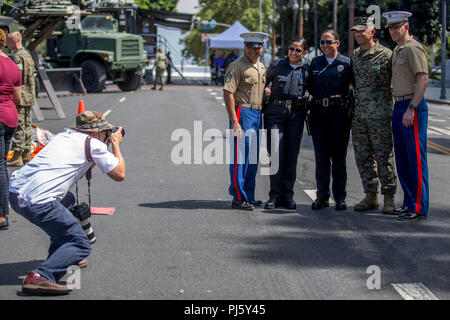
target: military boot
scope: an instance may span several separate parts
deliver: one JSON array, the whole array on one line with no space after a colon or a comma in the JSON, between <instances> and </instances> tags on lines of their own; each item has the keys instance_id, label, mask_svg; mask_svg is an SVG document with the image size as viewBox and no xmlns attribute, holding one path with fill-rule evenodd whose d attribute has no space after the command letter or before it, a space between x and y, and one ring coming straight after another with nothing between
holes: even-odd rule
<instances>
[{"instance_id":1,"label":"military boot","mask_svg":"<svg viewBox=\"0 0 450 320\"><path fill-rule=\"evenodd\" d=\"M27 164L30 160L31 162L31 156L29 152L24 152L26 153L22 153L22 156L23 164Z\"/></svg>"},{"instance_id":2,"label":"military boot","mask_svg":"<svg viewBox=\"0 0 450 320\"><path fill-rule=\"evenodd\" d=\"M393 214L396 208L395 207L394 195L386 194L384 196L384 202L383 213L392 214Z\"/></svg>"},{"instance_id":3,"label":"military boot","mask_svg":"<svg viewBox=\"0 0 450 320\"><path fill-rule=\"evenodd\" d=\"M12 159L8 160L7 162L7 166L10 167L21 167L24 165L21 152L15 151L14 151Z\"/></svg>"},{"instance_id":4,"label":"military boot","mask_svg":"<svg viewBox=\"0 0 450 320\"><path fill-rule=\"evenodd\" d=\"M378 201L377 194L372 192L368 192L363 200L362 200L354 206L355 211L364 211L369 210L378 209L379 205Z\"/></svg>"}]
</instances>

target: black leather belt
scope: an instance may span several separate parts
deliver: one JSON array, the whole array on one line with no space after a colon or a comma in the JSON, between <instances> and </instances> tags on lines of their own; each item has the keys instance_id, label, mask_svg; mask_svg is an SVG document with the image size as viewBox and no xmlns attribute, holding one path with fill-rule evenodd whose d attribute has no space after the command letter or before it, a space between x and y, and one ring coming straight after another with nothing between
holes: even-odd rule
<instances>
[{"instance_id":1,"label":"black leather belt","mask_svg":"<svg viewBox=\"0 0 450 320\"><path fill-rule=\"evenodd\" d=\"M313 104L315 105L319 105L325 107L342 106L342 105L347 103L347 99L344 97L340 95L335 95L327 98L320 98L322 99L314 98L313 100Z\"/></svg>"},{"instance_id":2,"label":"black leather belt","mask_svg":"<svg viewBox=\"0 0 450 320\"><path fill-rule=\"evenodd\" d=\"M291 111L295 112L299 112L304 111L307 109L307 105L308 99L306 98L301 98L303 99L290 100L286 100L270 99L269 102L270 105L275 105L285 107Z\"/></svg>"}]
</instances>

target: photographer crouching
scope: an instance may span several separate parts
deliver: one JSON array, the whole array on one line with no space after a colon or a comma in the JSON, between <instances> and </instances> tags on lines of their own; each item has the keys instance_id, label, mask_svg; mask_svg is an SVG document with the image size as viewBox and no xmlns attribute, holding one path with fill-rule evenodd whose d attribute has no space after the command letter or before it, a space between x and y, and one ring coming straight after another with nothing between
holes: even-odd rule
<instances>
[{"instance_id":1,"label":"photographer crouching","mask_svg":"<svg viewBox=\"0 0 450 320\"><path fill-rule=\"evenodd\" d=\"M65 275L69 266L74 265L81 267L88 265L86 258L91 252L91 243L77 218L69 210L74 204L74 195L69 192L70 187L85 175L95 164L114 181L122 181L125 177L125 162L120 150L120 146L124 132L122 128L109 124L101 113L94 111L86 111L76 116L76 126L64 132L58 134L26 165L12 174L10 181L10 189L9 198L11 206L15 211L45 231L50 237L49 258L33 271L29 272L23 281L22 292L29 294L38 294L57 295L70 293L71 289L67 286L56 284ZM110 143L112 147L112 153L107 150Z\"/></svg>"}]
</instances>

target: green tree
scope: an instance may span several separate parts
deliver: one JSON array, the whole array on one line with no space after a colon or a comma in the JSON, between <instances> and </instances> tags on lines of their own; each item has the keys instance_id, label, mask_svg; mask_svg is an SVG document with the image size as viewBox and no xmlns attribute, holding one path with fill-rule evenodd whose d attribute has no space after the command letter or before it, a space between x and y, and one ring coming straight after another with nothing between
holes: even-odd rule
<instances>
[{"instance_id":1,"label":"green tree","mask_svg":"<svg viewBox=\"0 0 450 320\"><path fill-rule=\"evenodd\" d=\"M220 23L231 25L237 21L239 21L248 29L252 31L259 31L259 0L199 0L200 11L196 15L200 21L210 21L213 19ZM181 41L185 46L181 53L188 58L192 58L198 63L204 61L205 57L206 44L201 41L201 33L222 33L227 27L217 26L212 30L206 31L200 30L200 25L196 25L194 29ZM270 32L272 20L272 0L262 0L262 10L263 14L262 21L262 31L268 33Z\"/></svg>"},{"instance_id":2,"label":"green tree","mask_svg":"<svg viewBox=\"0 0 450 320\"><path fill-rule=\"evenodd\" d=\"M441 26L439 14L439 1L407 0L397 1L399 0L354 0L355 6L355 16L368 15L366 11L369 6L375 4L379 6L382 12L396 10L406 10L412 12L413 16L410 18L411 32L416 38L426 45L430 45L440 38ZM278 57L287 52L283 48L293 35L292 30L293 16L294 12L290 0L274 0L276 4L278 17L275 27L277 32ZM338 26L337 30L341 39L340 53L348 54L349 6L350 0L338 0ZM317 0L318 31L319 35L325 29L332 27L333 0ZM305 13L304 32L304 36L307 40L310 46L314 46L314 15L313 0L305 0L309 5L310 9ZM386 23L386 19L381 17L381 30L377 30L377 37L381 43L391 48L395 47L396 44L391 40L388 30L384 27Z\"/></svg>"},{"instance_id":3,"label":"green tree","mask_svg":"<svg viewBox=\"0 0 450 320\"><path fill-rule=\"evenodd\" d=\"M137 0L135 1L138 6L143 9L148 9L164 11L175 11L176 5L177 7L178 0Z\"/></svg>"}]
</instances>

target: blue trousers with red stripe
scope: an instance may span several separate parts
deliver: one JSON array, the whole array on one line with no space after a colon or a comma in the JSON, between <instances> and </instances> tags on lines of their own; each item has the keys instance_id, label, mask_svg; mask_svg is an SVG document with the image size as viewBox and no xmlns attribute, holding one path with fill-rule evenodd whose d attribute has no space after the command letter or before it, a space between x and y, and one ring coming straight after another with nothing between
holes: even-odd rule
<instances>
[{"instance_id":1,"label":"blue trousers with red stripe","mask_svg":"<svg viewBox=\"0 0 450 320\"><path fill-rule=\"evenodd\" d=\"M255 200L255 181L259 158L259 131L262 126L262 120L261 111L244 107L236 106L236 115L243 131L243 138L233 137L232 141L233 145L231 149L230 175L231 183L229 188L229 192L233 197L234 200L250 202Z\"/></svg>"},{"instance_id":2,"label":"blue trousers with red stripe","mask_svg":"<svg viewBox=\"0 0 450 320\"><path fill-rule=\"evenodd\" d=\"M411 100L407 100L395 103L392 122L392 126L396 164L398 177L404 193L403 206L408 208L410 212L413 212L424 215L428 214L429 200L428 167L427 162L427 139L428 107L426 102L423 98L414 114L414 124L407 128L402 124L403 115L409 105Z\"/></svg>"}]
</instances>

